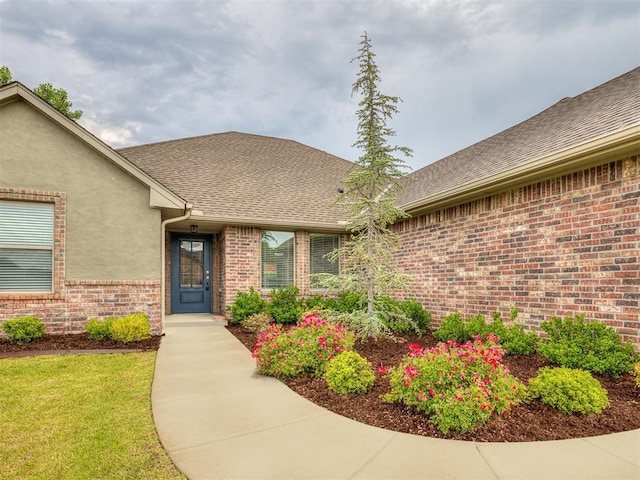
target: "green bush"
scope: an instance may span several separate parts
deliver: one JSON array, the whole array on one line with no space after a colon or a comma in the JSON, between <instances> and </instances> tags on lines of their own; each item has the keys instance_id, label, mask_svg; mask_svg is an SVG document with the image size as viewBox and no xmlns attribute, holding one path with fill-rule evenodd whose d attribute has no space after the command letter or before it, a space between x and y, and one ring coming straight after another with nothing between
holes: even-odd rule
<instances>
[{"instance_id":1,"label":"green bush","mask_svg":"<svg viewBox=\"0 0 640 480\"><path fill-rule=\"evenodd\" d=\"M44 323L36 317L30 316L25 316L14 319L7 320L2 323L2 328L11 343L16 344L21 344L30 342L41 337L46 333L46 329Z\"/></svg>"},{"instance_id":2,"label":"green bush","mask_svg":"<svg viewBox=\"0 0 640 480\"><path fill-rule=\"evenodd\" d=\"M365 358L353 351L344 351L329 361L327 365L326 371L323 377L326 381L329 389L336 393L343 395L348 394L359 394L364 393L374 385L375 377L371 363Z\"/></svg>"},{"instance_id":3,"label":"green bush","mask_svg":"<svg viewBox=\"0 0 640 480\"><path fill-rule=\"evenodd\" d=\"M634 370L635 382L637 387L640 388L640 362L638 362L634 364Z\"/></svg>"},{"instance_id":4,"label":"green bush","mask_svg":"<svg viewBox=\"0 0 640 480\"><path fill-rule=\"evenodd\" d=\"M574 318L568 317L563 320L555 316L549 321L541 322L541 329L547 333L549 338L542 341L538 351L553 363L562 367L583 369L595 373L618 376L625 372L632 372L635 354L631 341L623 345L620 335L612 328L601 322L585 322L583 313Z\"/></svg>"},{"instance_id":5,"label":"green bush","mask_svg":"<svg viewBox=\"0 0 640 480\"><path fill-rule=\"evenodd\" d=\"M513 324L507 327L505 326L503 321L499 312L493 313L493 321L491 325L492 332L500 339L500 343L505 349L507 354L530 355L536 352L539 338L536 332L526 332L523 326L518 324ZM518 308L512 308L510 314L510 321L513 322L517 319L518 312Z\"/></svg>"},{"instance_id":6,"label":"green bush","mask_svg":"<svg viewBox=\"0 0 640 480\"><path fill-rule=\"evenodd\" d=\"M336 304L334 309L342 313L352 313L356 311L364 308L366 304L365 294L361 292L355 292L344 291L340 292L336 301ZM327 305L328 308L331 308L330 305Z\"/></svg>"},{"instance_id":7,"label":"green bush","mask_svg":"<svg viewBox=\"0 0 640 480\"><path fill-rule=\"evenodd\" d=\"M259 335L257 344L253 348L252 356L256 359L257 368L259 373L280 378L294 377L304 375L319 376L323 374L328 361L341 352L352 348L354 343L354 335L340 324L336 324L323 320L318 314L311 314L304 317L299 324L291 327L286 332L281 325L273 324L264 332Z\"/></svg>"},{"instance_id":8,"label":"green bush","mask_svg":"<svg viewBox=\"0 0 640 480\"><path fill-rule=\"evenodd\" d=\"M325 309L327 304L328 298L321 295L317 295L303 299L303 305L306 310L310 311L321 310Z\"/></svg>"},{"instance_id":9,"label":"green bush","mask_svg":"<svg viewBox=\"0 0 640 480\"><path fill-rule=\"evenodd\" d=\"M249 293L238 292L234 303L228 308L231 312L232 316L231 321L232 324L237 324L254 314L261 313L267 308L267 303L253 287L250 287Z\"/></svg>"},{"instance_id":10,"label":"green bush","mask_svg":"<svg viewBox=\"0 0 640 480\"><path fill-rule=\"evenodd\" d=\"M456 312L443 318L441 326L434 332L434 336L441 341L451 340L461 343L468 341L478 336L484 338L489 334L493 334L499 338L499 342L505 349L507 354L513 354L528 355L536 352L539 338L535 332L526 332L522 325L515 324L506 327L499 312L493 313L493 323L486 323L485 318L480 314L465 320ZM512 308L510 321L514 322L518 314L518 308Z\"/></svg>"},{"instance_id":11,"label":"green bush","mask_svg":"<svg viewBox=\"0 0 640 480\"><path fill-rule=\"evenodd\" d=\"M143 340L149 338L150 332L148 318L144 313L135 313L129 315L113 319L110 325L111 338L116 341L127 343Z\"/></svg>"},{"instance_id":12,"label":"green bush","mask_svg":"<svg viewBox=\"0 0 640 480\"><path fill-rule=\"evenodd\" d=\"M445 316L442 321L441 326L434 332L434 336L441 341L445 341L452 340L459 343L463 343L472 339L474 336L479 335L482 337L492 332L491 325L487 324L483 315L479 314L464 320L458 312Z\"/></svg>"},{"instance_id":13,"label":"green bush","mask_svg":"<svg viewBox=\"0 0 640 480\"><path fill-rule=\"evenodd\" d=\"M445 434L451 430L458 432L467 432L488 421L493 414L505 414L516 404L523 401L526 389L516 378L511 376L502 362L503 349L496 343L496 336L487 335L487 340L479 340L462 344L452 341L441 343L436 347L426 350L415 344L408 344L410 352L403 360L399 366L391 370L390 379L391 393L383 397L390 402L400 402L427 414L434 425Z\"/></svg>"},{"instance_id":14,"label":"green bush","mask_svg":"<svg viewBox=\"0 0 640 480\"><path fill-rule=\"evenodd\" d=\"M294 286L290 287L272 290L269 295L271 300L266 309L266 312L273 317L274 321L279 324L293 324L297 323L302 313L302 300L298 299L299 289Z\"/></svg>"},{"instance_id":15,"label":"green bush","mask_svg":"<svg viewBox=\"0 0 640 480\"><path fill-rule=\"evenodd\" d=\"M90 320L85 326L89 338L93 340L101 340L108 339L113 340L111 330L111 326L115 318L108 318L102 321L95 319Z\"/></svg>"},{"instance_id":16,"label":"green bush","mask_svg":"<svg viewBox=\"0 0 640 480\"><path fill-rule=\"evenodd\" d=\"M404 314L414 322L420 334L426 333L430 329L431 317L430 313L424 309L421 303L415 300L405 300L400 303L400 307Z\"/></svg>"},{"instance_id":17,"label":"green bush","mask_svg":"<svg viewBox=\"0 0 640 480\"><path fill-rule=\"evenodd\" d=\"M253 332L262 332L268 330L270 324L273 323L273 317L266 313L257 313L241 321L240 324L243 328Z\"/></svg>"},{"instance_id":18,"label":"green bush","mask_svg":"<svg viewBox=\"0 0 640 480\"><path fill-rule=\"evenodd\" d=\"M539 398L541 402L558 409L565 414L600 414L609 404L607 392L598 381L590 373L583 370L566 368L554 368L544 367L539 372L537 376L529 381L529 396L533 398Z\"/></svg>"}]
</instances>

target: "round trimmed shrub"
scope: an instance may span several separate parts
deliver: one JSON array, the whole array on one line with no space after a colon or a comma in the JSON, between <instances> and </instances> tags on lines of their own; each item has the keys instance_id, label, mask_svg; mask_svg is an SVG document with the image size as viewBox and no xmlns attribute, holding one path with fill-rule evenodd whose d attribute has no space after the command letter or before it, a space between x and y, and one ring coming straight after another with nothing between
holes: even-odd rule
<instances>
[{"instance_id":1,"label":"round trimmed shrub","mask_svg":"<svg viewBox=\"0 0 640 480\"><path fill-rule=\"evenodd\" d=\"M565 414L600 414L609 404L607 393L598 380L593 377L589 372L577 369L544 367L539 372L537 376L529 381L529 393L532 398L539 398L541 402L558 409Z\"/></svg>"},{"instance_id":2,"label":"round trimmed shrub","mask_svg":"<svg viewBox=\"0 0 640 480\"><path fill-rule=\"evenodd\" d=\"M359 394L364 393L374 385L375 377L371 363L365 358L353 351L346 351L341 353L328 362L327 368L323 377L326 381L329 389L338 394Z\"/></svg>"},{"instance_id":3,"label":"round trimmed shrub","mask_svg":"<svg viewBox=\"0 0 640 480\"><path fill-rule=\"evenodd\" d=\"M46 329L44 323L36 317L30 316L25 316L16 319L8 320L2 323L2 328L7 335L9 341L14 344L21 344L30 342L41 337L46 333Z\"/></svg>"}]
</instances>

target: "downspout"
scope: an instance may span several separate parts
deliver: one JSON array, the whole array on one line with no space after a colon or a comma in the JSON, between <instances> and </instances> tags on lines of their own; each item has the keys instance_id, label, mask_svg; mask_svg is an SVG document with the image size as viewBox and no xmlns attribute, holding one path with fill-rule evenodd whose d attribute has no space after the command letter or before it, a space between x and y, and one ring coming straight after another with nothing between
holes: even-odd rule
<instances>
[{"instance_id":1,"label":"downspout","mask_svg":"<svg viewBox=\"0 0 640 480\"><path fill-rule=\"evenodd\" d=\"M165 309L166 281L166 225L189 219L192 212L193 204L187 203L184 208L184 213L182 216L164 220L161 225L161 304L161 334L164 335L165 321Z\"/></svg>"}]
</instances>

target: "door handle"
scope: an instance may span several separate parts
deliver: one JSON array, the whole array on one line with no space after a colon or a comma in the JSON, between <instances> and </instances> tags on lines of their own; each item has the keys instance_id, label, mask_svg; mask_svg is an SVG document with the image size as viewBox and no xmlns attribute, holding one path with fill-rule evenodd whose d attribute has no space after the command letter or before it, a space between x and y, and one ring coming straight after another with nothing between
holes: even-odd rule
<instances>
[{"instance_id":1,"label":"door handle","mask_svg":"<svg viewBox=\"0 0 640 480\"><path fill-rule=\"evenodd\" d=\"M206 278L205 276L206 282L206 290L209 290L210 288L210 280L209 271L206 272Z\"/></svg>"}]
</instances>

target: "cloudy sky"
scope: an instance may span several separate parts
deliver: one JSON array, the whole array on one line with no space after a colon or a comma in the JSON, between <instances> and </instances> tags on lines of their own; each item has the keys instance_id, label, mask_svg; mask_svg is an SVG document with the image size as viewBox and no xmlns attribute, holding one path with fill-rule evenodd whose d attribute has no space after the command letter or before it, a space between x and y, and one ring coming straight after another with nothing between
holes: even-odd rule
<instances>
[{"instance_id":1,"label":"cloudy sky","mask_svg":"<svg viewBox=\"0 0 640 480\"><path fill-rule=\"evenodd\" d=\"M66 1L0 0L0 64L9 66L15 79L32 88L45 81L67 90L75 108L85 111L80 123L115 148L230 130L292 139L353 161L360 153L354 149L357 99L350 96L358 65L349 61L356 55L363 30L369 32L382 78L381 91L404 99L392 124L398 135L392 141L415 150L408 163L414 170L474 143L526 119L567 96L574 96L640 65L640 4L639 0L556 1L352 0L110 1Z\"/></svg>"}]
</instances>

